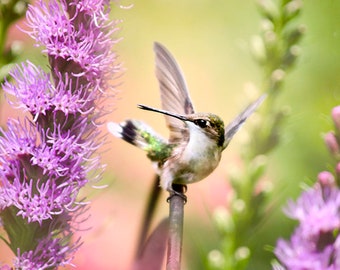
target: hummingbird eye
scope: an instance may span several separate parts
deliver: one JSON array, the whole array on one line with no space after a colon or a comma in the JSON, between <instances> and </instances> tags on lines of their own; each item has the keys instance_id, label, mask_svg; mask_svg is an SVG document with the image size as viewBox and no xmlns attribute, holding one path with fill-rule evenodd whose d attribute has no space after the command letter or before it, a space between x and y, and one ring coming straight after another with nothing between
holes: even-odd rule
<instances>
[{"instance_id":1,"label":"hummingbird eye","mask_svg":"<svg viewBox=\"0 0 340 270\"><path fill-rule=\"evenodd\" d=\"M198 119L194 121L195 124L201 128L206 128L209 124L210 123L206 120L202 119Z\"/></svg>"}]
</instances>

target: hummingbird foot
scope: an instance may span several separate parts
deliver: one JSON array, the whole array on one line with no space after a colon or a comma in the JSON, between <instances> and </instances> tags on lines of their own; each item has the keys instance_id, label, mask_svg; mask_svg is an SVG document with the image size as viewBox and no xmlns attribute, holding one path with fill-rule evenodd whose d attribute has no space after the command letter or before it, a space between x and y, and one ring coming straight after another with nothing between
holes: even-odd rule
<instances>
[{"instance_id":1,"label":"hummingbird foot","mask_svg":"<svg viewBox=\"0 0 340 270\"><path fill-rule=\"evenodd\" d=\"M169 203L172 197L177 196L181 197L186 205L187 200L187 196L183 193L186 193L187 189L187 187L188 186L184 185L173 184L170 190L169 191L170 195L167 199L168 204Z\"/></svg>"},{"instance_id":2,"label":"hummingbird foot","mask_svg":"<svg viewBox=\"0 0 340 270\"><path fill-rule=\"evenodd\" d=\"M175 196L178 196L182 198L184 202L185 205L187 202L187 196L184 194L180 192L175 191L171 191L173 192L170 192L170 196L168 197L166 201L169 203L171 199Z\"/></svg>"}]
</instances>

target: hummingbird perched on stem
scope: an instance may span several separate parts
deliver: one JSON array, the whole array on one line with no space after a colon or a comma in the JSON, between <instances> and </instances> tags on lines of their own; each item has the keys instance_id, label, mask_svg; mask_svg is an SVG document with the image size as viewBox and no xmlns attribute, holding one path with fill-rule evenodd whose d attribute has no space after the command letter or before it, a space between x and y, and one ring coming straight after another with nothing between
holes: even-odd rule
<instances>
[{"instance_id":1,"label":"hummingbird perched on stem","mask_svg":"<svg viewBox=\"0 0 340 270\"><path fill-rule=\"evenodd\" d=\"M235 134L246 120L264 100L265 94L252 103L231 122L225 127L223 120L217 115L210 113L196 113L192 104L183 74L174 58L171 54L164 46L159 43L155 42L154 47L156 58L156 75L159 82L161 97L162 109L157 109L143 105L137 105L140 109L157 112L165 115L166 122L170 132L169 140L164 139L143 122L136 120L127 120L121 123L109 122L107 126L110 133L146 151L148 158L155 163L157 172L160 177L160 186L171 194L182 195L173 190L172 185L177 184L185 185L199 181L211 174L218 165L220 161L222 152L227 146Z\"/></svg>"}]
</instances>

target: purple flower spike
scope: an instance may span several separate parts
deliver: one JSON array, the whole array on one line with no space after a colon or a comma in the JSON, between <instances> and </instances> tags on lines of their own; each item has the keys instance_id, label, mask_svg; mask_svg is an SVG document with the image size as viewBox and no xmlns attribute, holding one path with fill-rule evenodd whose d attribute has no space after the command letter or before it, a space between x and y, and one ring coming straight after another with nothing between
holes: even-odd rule
<instances>
[{"instance_id":1,"label":"purple flower spike","mask_svg":"<svg viewBox=\"0 0 340 270\"><path fill-rule=\"evenodd\" d=\"M17 255L14 267L18 269L50 269L70 264L81 242L72 240L74 231L79 225L75 219L84 213L87 208L82 198L78 198L80 189L89 182L89 173L95 171L94 180L100 180L102 167L99 162L99 157L94 155L103 142L99 139L98 120L106 112L101 108L103 100L110 96L114 86L109 83L120 68L115 62L116 56L111 50L116 41L110 38L116 30L116 22L109 21L110 1L89 0L81 1L52 0L48 2L39 1L36 7L30 6L27 13L28 24L31 29L28 33L37 41L37 45L44 47L43 52L47 54L51 68L50 74L28 61L15 67L10 74L13 80L7 80L3 86L5 93L16 97L16 101L9 101L16 108L24 110L30 114L30 119L16 120L9 120L6 129L0 129L0 148L0 221L8 236L8 243L13 252Z\"/></svg>"}]
</instances>

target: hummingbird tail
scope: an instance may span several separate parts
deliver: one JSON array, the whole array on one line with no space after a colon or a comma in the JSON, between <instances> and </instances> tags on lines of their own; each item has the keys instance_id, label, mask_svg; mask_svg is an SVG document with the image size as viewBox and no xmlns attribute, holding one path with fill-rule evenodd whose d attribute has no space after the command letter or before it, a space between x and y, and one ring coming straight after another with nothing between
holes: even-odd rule
<instances>
[{"instance_id":1,"label":"hummingbird tail","mask_svg":"<svg viewBox=\"0 0 340 270\"><path fill-rule=\"evenodd\" d=\"M143 123L136 120L129 120L119 123L109 122L107 125L109 132L115 136L122 139L131 144L143 149L147 146L147 142L146 141L141 134L144 125Z\"/></svg>"},{"instance_id":2,"label":"hummingbird tail","mask_svg":"<svg viewBox=\"0 0 340 270\"><path fill-rule=\"evenodd\" d=\"M109 132L115 136L124 140L129 143L138 147L146 151L149 158L153 161L161 161L168 156L169 147L166 141L153 130L148 126L142 122L137 120L127 120L120 123L109 122L107 125Z\"/></svg>"}]
</instances>

